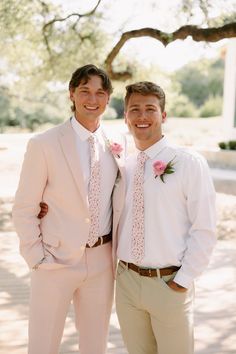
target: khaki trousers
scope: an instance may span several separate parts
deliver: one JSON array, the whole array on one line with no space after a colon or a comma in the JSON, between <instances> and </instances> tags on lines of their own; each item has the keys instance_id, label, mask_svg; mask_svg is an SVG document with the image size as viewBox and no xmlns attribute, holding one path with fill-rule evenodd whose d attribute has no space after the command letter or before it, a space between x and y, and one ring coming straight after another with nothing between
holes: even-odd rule
<instances>
[{"instance_id":1,"label":"khaki trousers","mask_svg":"<svg viewBox=\"0 0 236 354\"><path fill-rule=\"evenodd\" d=\"M194 288L190 289L185 293L178 293L168 287L166 281L174 277L174 275L159 278L155 277L151 278L142 276L128 268L119 262L117 273L116 292L116 308L119 321L124 342L128 350L129 354L193 354L193 304Z\"/></svg>"},{"instance_id":2,"label":"khaki trousers","mask_svg":"<svg viewBox=\"0 0 236 354\"><path fill-rule=\"evenodd\" d=\"M72 299L73 301L76 321L76 325L79 335L79 354L105 354L108 334L109 323L113 299L113 291L114 279L112 269L111 243L106 244L92 249L86 248L82 258L76 266L50 270L40 269L32 272L31 277L31 291L29 325L29 341L28 354L58 354L66 317Z\"/></svg>"}]
</instances>

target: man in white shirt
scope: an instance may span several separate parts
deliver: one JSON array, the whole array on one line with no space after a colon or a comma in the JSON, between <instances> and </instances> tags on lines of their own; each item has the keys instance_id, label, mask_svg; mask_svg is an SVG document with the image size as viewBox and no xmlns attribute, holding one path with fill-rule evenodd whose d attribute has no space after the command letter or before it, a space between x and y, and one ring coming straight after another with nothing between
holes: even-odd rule
<instances>
[{"instance_id":1,"label":"man in white shirt","mask_svg":"<svg viewBox=\"0 0 236 354\"><path fill-rule=\"evenodd\" d=\"M126 163L126 196L124 208L119 222L117 255L120 260L117 273L116 298L116 307L123 338L130 354L193 354L193 316L194 280L206 267L216 241L215 224L215 192L206 161L198 154L183 148L172 146L162 132L162 124L166 121L165 102L165 94L159 86L149 82L141 82L127 86L125 101L125 121L134 139L136 147L135 153L128 157Z\"/></svg>"},{"instance_id":2,"label":"man in white shirt","mask_svg":"<svg viewBox=\"0 0 236 354\"><path fill-rule=\"evenodd\" d=\"M118 173L120 181L123 174L121 148L119 144L112 144L107 138L100 126L101 115L105 111L112 89L110 79L103 70L89 64L77 69L72 75L69 85L70 98L72 102L73 117L64 123L32 138L28 145L13 209L13 220L20 239L20 251L31 270L31 290L29 324L29 354L59 354L59 348L68 309L72 299L74 305L77 329L79 333L79 346L80 354L105 354L113 295L114 276L111 245L112 215L112 194ZM42 200L48 205L48 214L43 218L38 220L39 204Z\"/></svg>"}]
</instances>

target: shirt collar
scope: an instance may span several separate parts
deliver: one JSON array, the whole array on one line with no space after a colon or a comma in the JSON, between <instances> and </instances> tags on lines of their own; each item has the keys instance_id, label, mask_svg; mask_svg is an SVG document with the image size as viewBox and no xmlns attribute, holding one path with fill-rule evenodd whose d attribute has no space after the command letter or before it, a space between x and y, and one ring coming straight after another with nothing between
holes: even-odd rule
<instances>
[{"instance_id":1,"label":"shirt collar","mask_svg":"<svg viewBox=\"0 0 236 354\"><path fill-rule=\"evenodd\" d=\"M88 130L79 123L74 116L73 116L71 120L71 124L73 129L78 136L82 141L86 141L91 135L94 135L98 137L101 135L101 127L99 126L97 130L93 133Z\"/></svg>"},{"instance_id":2,"label":"shirt collar","mask_svg":"<svg viewBox=\"0 0 236 354\"><path fill-rule=\"evenodd\" d=\"M145 150L144 151L148 156L151 160L152 159L159 153L168 145L168 141L166 137L164 135L161 139L151 146ZM137 149L137 154L141 151Z\"/></svg>"}]
</instances>

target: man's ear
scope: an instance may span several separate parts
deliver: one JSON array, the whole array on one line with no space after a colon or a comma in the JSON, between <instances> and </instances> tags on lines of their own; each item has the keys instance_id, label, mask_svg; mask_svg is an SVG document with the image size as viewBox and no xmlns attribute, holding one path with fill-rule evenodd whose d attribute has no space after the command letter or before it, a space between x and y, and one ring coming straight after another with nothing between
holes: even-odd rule
<instances>
[{"instance_id":1,"label":"man's ear","mask_svg":"<svg viewBox=\"0 0 236 354\"><path fill-rule=\"evenodd\" d=\"M162 113L162 123L164 123L166 121L167 117L167 115L165 111L163 112Z\"/></svg>"},{"instance_id":2,"label":"man's ear","mask_svg":"<svg viewBox=\"0 0 236 354\"><path fill-rule=\"evenodd\" d=\"M70 89L69 92L69 96L71 101L74 102L74 90Z\"/></svg>"},{"instance_id":3,"label":"man's ear","mask_svg":"<svg viewBox=\"0 0 236 354\"><path fill-rule=\"evenodd\" d=\"M124 111L124 118L126 125L127 123L126 111Z\"/></svg>"}]
</instances>

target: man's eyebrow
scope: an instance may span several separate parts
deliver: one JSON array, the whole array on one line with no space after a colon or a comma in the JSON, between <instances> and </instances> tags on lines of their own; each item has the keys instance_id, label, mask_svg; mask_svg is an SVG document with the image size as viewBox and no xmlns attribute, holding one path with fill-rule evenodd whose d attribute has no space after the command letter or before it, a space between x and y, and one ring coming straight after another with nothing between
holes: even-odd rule
<instances>
[{"instance_id":1,"label":"man's eyebrow","mask_svg":"<svg viewBox=\"0 0 236 354\"><path fill-rule=\"evenodd\" d=\"M89 89L88 85L87 87L86 84L83 84L77 87L80 89Z\"/></svg>"},{"instance_id":2,"label":"man's eyebrow","mask_svg":"<svg viewBox=\"0 0 236 354\"><path fill-rule=\"evenodd\" d=\"M131 107L139 107L139 104L133 104L131 105L129 106Z\"/></svg>"},{"instance_id":3,"label":"man's eyebrow","mask_svg":"<svg viewBox=\"0 0 236 354\"><path fill-rule=\"evenodd\" d=\"M87 84L82 84L82 85L77 88L80 89L84 89L89 90L89 87L85 85ZM106 91L102 88L98 88L97 91L105 92Z\"/></svg>"},{"instance_id":4,"label":"man's eyebrow","mask_svg":"<svg viewBox=\"0 0 236 354\"><path fill-rule=\"evenodd\" d=\"M145 104L145 107L151 107L155 108L157 106L153 104ZM131 107L129 108L133 108L140 107L140 105L138 104L133 104L129 106Z\"/></svg>"}]
</instances>

